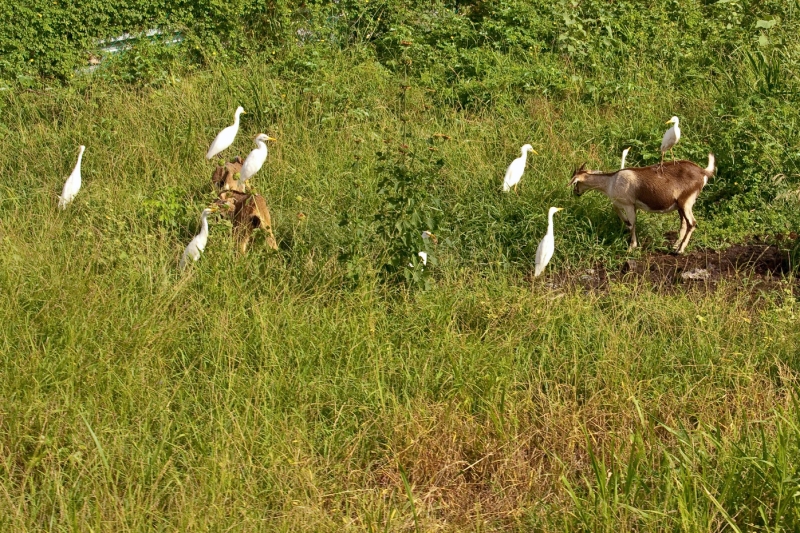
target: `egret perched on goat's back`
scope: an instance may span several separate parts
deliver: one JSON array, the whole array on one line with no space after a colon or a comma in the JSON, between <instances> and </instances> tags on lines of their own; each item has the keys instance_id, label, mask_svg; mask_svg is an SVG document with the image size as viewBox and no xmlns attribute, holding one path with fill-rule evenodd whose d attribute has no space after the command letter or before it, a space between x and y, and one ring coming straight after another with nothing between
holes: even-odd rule
<instances>
[{"instance_id":1,"label":"egret perched on goat's back","mask_svg":"<svg viewBox=\"0 0 800 533\"><path fill-rule=\"evenodd\" d=\"M624 149L622 153L620 169L625 169L626 159L630 149L630 147Z\"/></svg>"},{"instance_id":2,"label":"egret perched on goat's back","mask_svg":"<svg viewBox=\"0 0 800 533\"><path fill-rule=\"evenodd\" d=\"M258 148L251 151L245 160L240 171L238 184L242 191L244 191L245 182L258 172L263 165L267 157L268 153L266 142L277 140L268 135L262 133L257 135L254 141Z\"/></svg>"},{"instance_id":3,"label":"egret perched on goat's back","mask_svg":"<svg viewBox=\"0 0 800 533\"><path fill-rule=\"evenodd\" d=\"M661 153L661 164L663 165L664 154L668 151L671 153L674 161L674 152L672 151L673 147L677 144L680 139L681 132L679 126L679 119L677 116L673 116L670 120L665 123L674 125L664 133L660 149Z\"/></svg>"},{"instance_id":4,"label":"egret perched on goat's back","mask_svg":"<svg viewBox=\"0 0 800 533\"><path fill-rule=\"evenodd\" d=\"M550 207L548 214L548 226L546 235L539 244L536 252L535 261L535 270L534 277L538 277L542 273L552 257L554 252L553 215L564 208Z\"/></svg>"},{"instance_id":5,"label":"egret perched on goat's back","mask_svg":"<svg viewBox=\"0 0 800 533\"><path fill-rule=\"evenodd\" d=\"M227 127L220 131L212 142L206 155L206 159L209 160L219 153L231 146L239 130L240 115L245 113L244 109L240 106L235 110L235 117L233 125Z\"/></svg>"},{"instance_id":6,"label":"egret perched on goat's back","mask_svg":"<svg viewBox=\"0 0 800 533\"><path fill-rule=\"evenodd\" d=\"M83 154L86 146L82 145L79 148L79 153L77 162L72 172L64 184L62 193L59 198L58 207L63 210L74 198L77 194L81 186L81 163Z\"/></svg>"},{"instance_id":7,"label":"egret perched on goat's back","mask_svg":"<svg viewBox=\"0 0 800 533\"><path fill-rule=\"evenodd\" d=\"M195 262L199 259L207 244L209 230L207 218L211 214L218 211L218 207L214 206L203 210L201 214L201 228L199 232L186 247L180 262L180 268L184 269L189 259Z\"/></svg>"},{"instance_id":8,"label":"egret perched on goat's back","mask_svg":"<svg viewBox=\"0 0 800 533\"><path fill-rule=\"evenodd\" d=\"M518 183L519 183L524 173L527 159L527 152L532 151L535 155L536 152L529 143L521 147L521 156L513 160L506 172L503 185L503 191L508 192L513 187L516 193Z\"/></svg>"}]
</instances>

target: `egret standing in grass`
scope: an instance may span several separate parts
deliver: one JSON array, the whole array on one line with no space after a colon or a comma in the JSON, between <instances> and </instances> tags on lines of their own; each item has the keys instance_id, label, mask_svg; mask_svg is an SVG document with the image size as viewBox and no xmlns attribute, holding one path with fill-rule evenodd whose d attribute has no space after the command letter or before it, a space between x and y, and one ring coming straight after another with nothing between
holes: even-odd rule
<instances>
[{"instance_id":1,"label":"egret standing in grass","mask_svg":"<svg viewBox=\"0 0 800 533\"><path fill-rule=\"evenodd\" d=\"M539 244L536 252L535 261L535 270L534 277L538 277L542 273L552 257L554 252L553 215L564 208L550 207L548 214L548 226L546 235Z\"/></svg>"},{"instance_id":2,"label":"egret standing in grass","mask_svg":"<svg viewBox=\"0 0 800 533\"><path fill-rule=\"evenodd\" d=\"M512 161L506 172L503 185L503 191L508 192L513 186L515 193L517 190L517 186L524 174L528 152L531 151L536 155L536 152L529 143L521 147L521 156Z\"/></svg>"},{"instance_id":3,"label":"egret standing in grass","mask_svg":"<svg viewBox=\"0 0 800 533\"><path fill-rule=\"evenodd\" d=\"M437 237L431 232L427 230L421 232L421 236L426 247L430 241L433 241L435 245L438 241ZM428 256L426 251L419 251L418 255L422 261L424 267L427 265L427 260ZM409 267L413 267L413 263L409 263Z\"/></svg>"},{"instance_id":4,"label":"egret standing in grass","mask_svg":"<svg viewBox=\"0 0 800 533\"><path fill-rule=\"evenodd\" d=\"M438 241L437 236L431 232L425 229L421 234L424 243L426 247L431 240L435 245ZM427 251L419 251L418 256L423 260L423 266L427 265Z\"/></svg>"},{"instance_id":5,"label":"egret standing in grass","mask_svg":"<svg viewBox=\"0 0 800 533\"><path fill-rule=\"evenodd\" d=\"M620 169L625 169L626 159L630 149L630 147L624 149L622 153Z\"/></svg>"},{"instance_id":6,"label":"egret standing in grass","mask_svg":"<svg viewBox=\"0 0 800 533\"><path fill-rule=\"evenodd\" d=\"M201 216L201 231L196 235L185 249L180 264L180 268L184 269L189 259L195 262L199 259L207 244L209 230L207 217L218 210L217 206L203 209Z\"/></svg>"},{"instance_id":7,"label":"egret standing in grass","mask_svg":"<svg viewBox=\"0 0 800 533\"><path fill-rule=\"evenodd\" d=\"M209 160L219 153L231 146L239 130L240 115L245 113L244 109L240 106L235 110L235 117L233 125L227 127L220 131L211 144L209 149L206 155L206 159Z\"/></svg>"},{"instance_id":8,"label":"egret standing in grass","mask_svg":"<svg viewBox=\"0 0 800 533\"><path fill-rule=\"evenodd\" d=\"M64 185L62 193L59 198L58 207L63 210L74 198L77 194L81 186L81 163L83 154L86 146L82 145L79 148L79 153L76 165Z\"/></svg>"},{"instance_id":9,"label":"egret standing in grass","mask_svg":"<svg viewBox=\"0 0 800 533\"><path fill-rule=\"evenodd\" d=\"M660 149L661 153L661 164L663 165L664 154L669 150L671 154L674 162L674 156L673 147L677 144L680 139L681 132L679 126L679 119L677 116L673 116L670 120L665 123L674 125L665 132Z\"/></svg>"},{"instance_id":10,"label":"egret standing in grass","mask_svg":"<svg viewBox=\"0 0 800 533\"><path fill-rule=\"evenodd\" d=\"M243 192L244 190L245 182L258 172L263 165L267 157L268 153L266 142L277 140L263 133L257 135L254 141L257 148L251 151L245 160L240 171L239 176L238 185Z\"/></svg>"}]
</instances>

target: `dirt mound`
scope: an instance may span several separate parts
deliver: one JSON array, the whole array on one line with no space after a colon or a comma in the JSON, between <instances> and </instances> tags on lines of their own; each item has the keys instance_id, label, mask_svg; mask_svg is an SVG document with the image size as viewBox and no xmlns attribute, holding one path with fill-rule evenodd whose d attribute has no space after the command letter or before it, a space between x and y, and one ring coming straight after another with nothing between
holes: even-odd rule
<instances>
[{"instance_id":1,"label":"dirt mound","mask_svg":"<svg viewBox=\"0 0 800 533\"><path fill-rule=\"evenodd\" d=\"M779 250L776 246L751 244L747 245L734 245L724 250L718 251L706 249L699 249L685 255L655 254L647 256L639 260L628 260L621 269L622 274L632 273L645 278L654 283L674 283L690 281L708 281L713 282L732 277L740 277L744 274L766 278L780 277L789 273L789 258L787 252Z\"/></svg>"},{"instance_id":2,"label":"dirt mound","mask_svg":"<svg viewBox=\"0 0 800 533\"><path fill-rule=\"evenodd\" d=\"M788 252L773 244L763 244L756 241L750 243L733 245L723 250L697 249L683 255L652 253L636 259L629 259L617 270L608 270L604 264L597 264L593 268L583 271L562 273L553 279L553 286L577 285L589 290L604 290L610 281L624 282L645 281L662 290L674 290L681 287L713 288L721 281L741 282L750 290L765 290L783 288L790 282L796 294L800 294L800 283L796 280L786 280L791 268Z\"/></svg>"}]
</instances>

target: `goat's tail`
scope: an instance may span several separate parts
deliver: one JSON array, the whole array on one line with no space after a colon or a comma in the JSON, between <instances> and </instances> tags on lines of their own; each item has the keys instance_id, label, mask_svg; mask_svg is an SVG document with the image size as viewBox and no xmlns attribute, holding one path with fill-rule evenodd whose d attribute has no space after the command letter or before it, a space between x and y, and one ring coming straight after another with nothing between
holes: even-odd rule
<instances>
[{"instance_id":1,"label":"goat's tail","mask_svg":"<svg viewBox=\"0 0 800 533\"><path fill-rule=\"evenodd\" d=\"M709 177L713 176L715 172L715 157L713 153L709 153L709 160L708 165L704 170L704 174L708 176Z\"/></svg>"},{"instance_id":2,"label":"goat's tail","mask_svg":"<svg viewBox=\"0 0 800 533\"><path fill-rule=\"evenodd\" d=\"M703 171L703 187L707 184L709 178L715 174L715 157L713 153L709 153L709 160L708 165Z\"/></svg>"}]
</instances>

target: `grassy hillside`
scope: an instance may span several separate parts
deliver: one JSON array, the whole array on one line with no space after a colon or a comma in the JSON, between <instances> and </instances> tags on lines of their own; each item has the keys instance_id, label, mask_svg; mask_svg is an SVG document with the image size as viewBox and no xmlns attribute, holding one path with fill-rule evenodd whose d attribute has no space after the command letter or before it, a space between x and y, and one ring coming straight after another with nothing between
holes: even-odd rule
<instances>
[{"instance_id":1,"label":"grassy hillside","mask_svg":"<svg viewBox=\"0 0 800 533\"><path fill-rule=\"evenodd\" d=\"M616 169L622 147L633 146L629 165L653 163L668 117L678 114L684 133L676 155L703 163L709 150L718 155L719 170L694 209L700 224L689 247L723 248L756 235L772 236L798 230L798 95L793 67L797 26L788 7L777 25L734 2L727 12L687 3L677 16L665 2L644 16L625 3L629 19L647 16L649 39L630 37L623 54L579 33L609 14L576 12L563 48L535 47L522 37L491 32L516 27L552 33L534 9L521 22L483 6L446 22L466 39L451 49L429 44L448 40L416 18L373 43L292 43L269 53L187 72L182 64L159 65L149 87L120 81L138 59L129 57L69 84L34 91L15 86L1 95L0 212L0 525L3 530L170 531L317 531L796 530L800 525L800 409L795 392L800 365L798 309L791 280L760 290L746 272L710 290L662 290L639 281L613 282L598 292L555 281L603 264L610 270L669 248L665 232L678 230L677 215L642 214L638 227L643 250L628 254L626 232L603 196L572 197L566 183L578 164ZM229 225L216 218L202 260L182 274L176 262L197 228L200 210L215 198L203 153L218 130L230 123L237 104L246 108L238 138L226 155L246 154L259 131L279 138L253 184L270 204L279 251L269 252L260 236L247 256L236 252ZM533 257L551 204L566 208L556 216L556 253L543 279L531 280ZM535 147L518 195L500 193L503 171L526 141ZM82 191L65 213L54 206L81 144L85 144ZM440 235L428 269L406 267L422 244L417 232L427 227ZM687 31L683 57L670 56L673 27ZM710 27L724 28L740 6L739 30L702 34Z\"/></svg>"}]
</instances>

